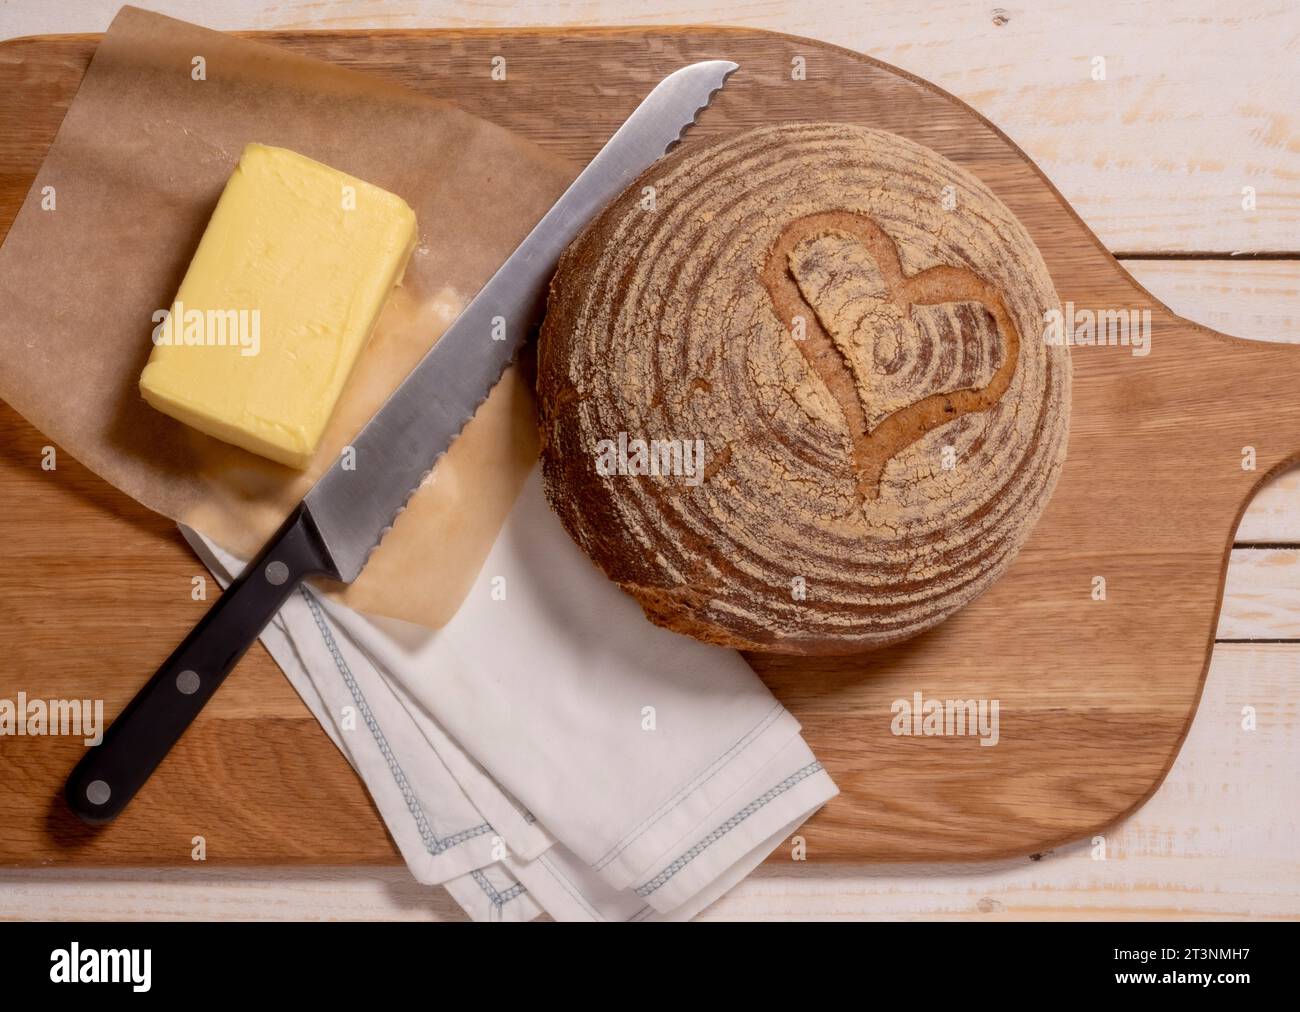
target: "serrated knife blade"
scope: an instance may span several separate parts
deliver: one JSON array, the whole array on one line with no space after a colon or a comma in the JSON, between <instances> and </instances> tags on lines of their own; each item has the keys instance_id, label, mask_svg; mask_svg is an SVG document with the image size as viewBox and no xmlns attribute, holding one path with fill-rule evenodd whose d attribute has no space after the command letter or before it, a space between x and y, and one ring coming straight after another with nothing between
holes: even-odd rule
<instances>
[{"instance_id":1,"label":"serrated knife blade","mask_svg":"<svg viewBox=\"0 0 1300 1012\"><path fill-rule=\"evenodd\" d=\"M667 77L650 93L516 249L353 442L353 469L344 469L340 459L317 483L303 500L341 579L354 580L386 529L513 360L544 307L547 284L561 253L591 218L678 140L738 65L724 60L690 64Z\"/></svg>"},{"instance_id":2,"label":"serrated knife blade","mask_svg":"<svg viewBox=\"0 0 1300 1012\"><path fill-rule=\"evenodd\" d=\"M393 521L517 355L544 308L547 285L561 253L590 219L676 143L738 65L717 59L693 64L668 75L642 102L474 298L352 442L347 468L342 457L323 475L260 554L249 564L71 772L64 793L70 809L86 822L101 823L115 818L143 785L228 674L297 586L309 576L324 575L348 582L355 579Z\"/></svg>"}]
</instances>

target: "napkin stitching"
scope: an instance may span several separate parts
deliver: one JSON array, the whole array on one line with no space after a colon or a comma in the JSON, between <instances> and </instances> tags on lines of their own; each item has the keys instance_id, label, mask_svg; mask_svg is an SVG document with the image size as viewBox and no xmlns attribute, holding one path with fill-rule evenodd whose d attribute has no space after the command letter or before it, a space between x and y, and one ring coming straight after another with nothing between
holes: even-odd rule
<instances>
[{"instance_id":1,"label":"napkin stitching","mask_svg":"<svg viewBox=\"0 0 1300 1012\"><path fill-rule=\"evenodd\" d=\"M504 892L498 892L480 869L474 869L470 874L498 910L499 910L508 902L526 891L525 887L520 883L516 883Z\"/></svg>"},{"instance_id":2,"label":"napkin stitching","mask_svg":"<svg viewBox=\"0 0 1300 1012\"><path fill-rule=\"evenodd\" d=\"M400 791L427 850L436 856L468 840L494 831L490 824L485 822L441 840L434 832L400 765L392 751L362 692L325 621L319 606L306 586L299 586L300 593L310 609L317 628L338 670L373 736ZM521 883L517 883L502 894L476 868L472 873L473 878L498 910L525 891Z\"/></svg>"},{"instance_id":3,"label":"napkin stitching","mask_svg":"<svg viewBox=\"0 0 1300 1012\"><path fill-rule=\"evenodd\" d=\"M615 859L637 839L650 829L652 825L674 808L686 794L697 789L720 770L723 765L740 755L756 741L760 732L776 720L784 708L779 700L755 725L709 764L697 773L693 779L682 786L656 810L635 826L607 852L598 859L593 868L599 871Z\"/></svg>"},{"instance_id":4,"label":"napkin stitching","mask_svg":"<svg viewBox=\"0 0 1300 1012\"><path fill-rule=\"evenodd\" d=\"M391 749L346 661L326 625L318 606L304 586L300 591L307 602L322 638L376 742L401 792L408 809L429 852L435 856L467 840L494 831L489 823L484 823L459 832L445 839L439 838L428 822L427 816L411 788L402 768Z\"/></svg>"},{"instance_id":5,"label":"napkin stitching","mask_svg":"<svg viewBox=\"0 0 1300 1012\"><path fill-rule=\"evenodd\" d=\"M766 805L799 783L823 769L820 762L814 761L793 773L745 806L691 847L653 878L635 890L636 894L644 898L655 892L709 848Z\"/></svg>"}]
</instances>

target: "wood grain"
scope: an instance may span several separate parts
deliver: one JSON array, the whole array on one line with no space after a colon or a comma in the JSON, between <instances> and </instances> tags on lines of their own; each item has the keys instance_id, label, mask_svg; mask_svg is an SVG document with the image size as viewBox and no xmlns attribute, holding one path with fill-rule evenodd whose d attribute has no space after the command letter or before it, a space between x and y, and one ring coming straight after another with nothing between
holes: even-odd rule
<instances>
[{"instance_id":1,"label":"wood grain","mask_svg":"<svg viewBox=\"0 0 1300 1012\"><path fill-rule=\"evenodd\" d=\"M1229 334L1260 340L1300 343L1300 258L1289 260L1224 260L1202 259L1171 260L1125 259L1124 267L1154 295L1182 315L1203 322ZM1300 470L1291 470L1267 483L1249 505L1234 538L1238 544L1265 544L1300 543ZM1234 580L1231 569L1225 599L1225 610L1245 577Z\"/></svg>"},{"instance_id":2,"label":"wood grain","mask_svg":"<svg viewBox=\"0 0 1300 1012\"><path fill-rule=\"evenodd\" d=\"M1154 351L1145 359L1093 348L1077 350L1074 423L1066 472L1048 513L1011 573L986 596L927 637L853 663L760 661L758 669L803 723L807 737L845 793L804 829L812 861L987 859L1038 850L1094 833L1147 798L1177 752L1199 696L1231 530L1251 489L1300 449L1300 407L1292 405L1300 358L1294 347L1238 343L1176 318L1138 287L1000 133L937 91L848 52L759 33L712 31L642 33L594 31L567 37L528 32L275 35L270 40L319 57L372 70L455 100L579 161L589 157L652 82L688 58L737 55L748 70L700 122L704 137L781 118L840 117L894 130L937 149L977 174L1018 214L1041 247L1061 296L1082 306L1151 309ZM357 782L319 730L302 718L224 716L219 708L206 715L161 771L164 789L94 839L81 838L46 813L69 762L60 739L5 741L8 789L21 799L46 798L43 818L5 798L16 818L0 826L0 861L186 862L175 842L212 826L223 832L222 860L337 863L393 858ZM131 517L133 506L102 486L54 509L69 477L38 473L43 499L5 548L6 573L0 608L31 594L47 602L6 622L6 657L35 632L41 644L6 672L2 696L29 678L81 685L93 663L123 700L202 608L186 598L194 565L162 522L135 514L136 545L105 512ZM93 39L0 46L0 80L25 96L0 111L0 217L7 227L93 46ZM970 738L900 738L889 735L890 703L920 689L930 698L1000 698L1003 743L987 750ZM0 509L14 512L16 475L38 469L40 437L8 416ZM814 46L825 72L795 86L787 82L791 58ZM486 76L489 57L505 45L512 55L509 87L496 86ZM74 540L105 575L88 578L86 561L59 563ZM1258 471L1241 471L1240 447L1259 443ZM82 618L114 633L102 643L83 633ZM1097 574L1108 579L1107 601L1093 601L1089 591ZM259 651L234 678L269 663ZM1232 398L1205 396L1227 385ZM27 103L28 83L44 101ZM180 602L163 589L181 584Z\"/></svg>"},{"instance_id":3,"label":"wood grain","mask_svg":"<svg viewBox=\"0 0 1300 1012\"><path fill-rule=\"evenodd\" d=\"M1300 343L1300 255L1291 260L1153 259L1125 259L1122 265L1156 297L1182 316L1205 323L1227 334L1258 340ZM1300 543L1300 470L1291 470L1268 481L1251 501L1234 537L1237 544L1263 544ZM1230 569L1224 608L1242 582L1233 580Z\"/></svg>"},{"instance_id":4,"label":"wood grain","mask_svg":"<svg viewBox=\"0 0 1300 1012\"><path fill-rule=\"evenodd\" d=\"M1243 544L1263 545L1300 542L1300 471L1293 470L1279 476L1264 486L1252 502L1250 510L1243 517L1236 536L1236 542Z\"/></svg>"},{"instance_id":5,"label":"wood grain","mask_svg":"<svg viewBox=\"0 0 1300 1012\"><path fill-rule=\"evenodd\" d=\"M1091 838L1037 857L979 864L918 864L889 866L790 861L784 850L701 915L704 920L864 919L914 920L1201 919L1292 919L1300 915L1300 861L1295 848L1295 812L1300 809L1300 752L1292 746L1300 725L1293 699L1300 676L1300 647L1233 644L1218 647L1195 723L1165 784L1145 806L1105 834L1105 860ZM213 862L166 869L115 870L66 868L0 870L0 918L119 920L125 918L169 919L464 920L464 915L444 891L417 884L403 868L211 867ZM1242 706L1256 707L1256 730L1242 728Z\"/></svg>"},{"instance_id":6,"label":"wood grain","mask_svg":"<svg viewBox=\"0 0 1300 1012\"><path fill-rule=\"evenodd\" d=\"M1121 0L1039 0L1032 4L991 3L981 0L878 0L866 7L858 0L762 0L661 0L633 5L602 0L575 0L547 5L509 0L355 0L326 4L308 0L154 0L154 8L215 29L419 29L530 26L725 24L789 32L862 52L932 81L968 103L997 124L1035 160L1110 249L1124 251L1253 251L1294 249L1300 212L1300 124L1294 101L1300 41L1293 4L1185 0L1176 9ZM13 33L99 31L107 27L121 0L81 0L76 4L40 4L39 16L12 14ZM1241 188L1253 184L1260 196L1256 213L1241 210ZM1107 80L1092 80L1092 60L1106 58Z\"/></svg>"},{"instance_id":7,"label":"wood grain","mask_svg":"<svg viewBox=\"0 0 1300 1012\"><path fill-rule=\"evenodd\" d=\"M1279 549L1257 548L1238 548L1234 550L1226 581L1224 602L1216 638L1226 641L1249 641L1300 640L1300 549L1288 547Z\"/></svg>"},{"instance_id":8,"label":"wood grain","mask_svg":"<svg viewBox=\"0 0 1300 1012\"><path fill-rule=\"evenodd\" d=\"M1263 341L1300 342L1300 257L1295 260L1125 259L1122 265L1150 292L1177 313L1231 335Z\"/></svg>"}]
</instances>

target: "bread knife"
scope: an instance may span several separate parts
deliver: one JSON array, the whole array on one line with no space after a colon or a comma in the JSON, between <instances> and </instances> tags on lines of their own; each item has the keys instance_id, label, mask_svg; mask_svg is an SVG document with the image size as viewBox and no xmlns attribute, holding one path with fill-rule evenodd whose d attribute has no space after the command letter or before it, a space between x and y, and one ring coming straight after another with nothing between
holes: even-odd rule
<instances>
[{"instance_id":1,"label":"bread knife","mask_svg":"<svg viewBox=\"0 0 1300 1012\"><path fill-rule=\"evenodd\" d=\"M717 59L691 64L669 75L653 89L428 352L352 442L351 460L340 459L322 476L263 549L228 588L72 771L65 786L66 801L76 815L90 824L111 821L125 808L292 592L306 577L325 576L348 583L355 579L408 500L502 376L544 311L547 285L562 251L591 219L641 173L673 147L738 65Z\"/></svg>"}]
</instances>

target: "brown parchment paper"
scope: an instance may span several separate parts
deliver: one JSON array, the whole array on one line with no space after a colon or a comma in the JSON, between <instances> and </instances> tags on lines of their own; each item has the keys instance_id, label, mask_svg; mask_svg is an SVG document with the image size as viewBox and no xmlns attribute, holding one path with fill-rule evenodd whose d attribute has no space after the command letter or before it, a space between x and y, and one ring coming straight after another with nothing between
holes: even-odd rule
<instances>
[{"instance_id":1,"label":"brown parchment paper","mask_svg":"<svg viewBox=\"0 0 1300 1012\"><path fill-rule=\"evenodd\" d=\"M57 444L139 502L208 535L234 553L249 558L561 192L575 171L566 163L493 124L389 82L125 6L101 43L26 201L0 251L0 396ZM136 383L151 349L152 313L169 306L227 177L250 140L289 148L401 195L416 210L420 237L401 287L395 291L357 365L311 468L298 473L206 436L153 410L140 398ZM437 626L449 619L468 591L538 452L530 385L511 369L419 491L353 586L333 590L358 609ZM203 57L205 80L194 80L194 58ZM52 186L54 209L41 207Z\"/></svg>"}]
</instances>

